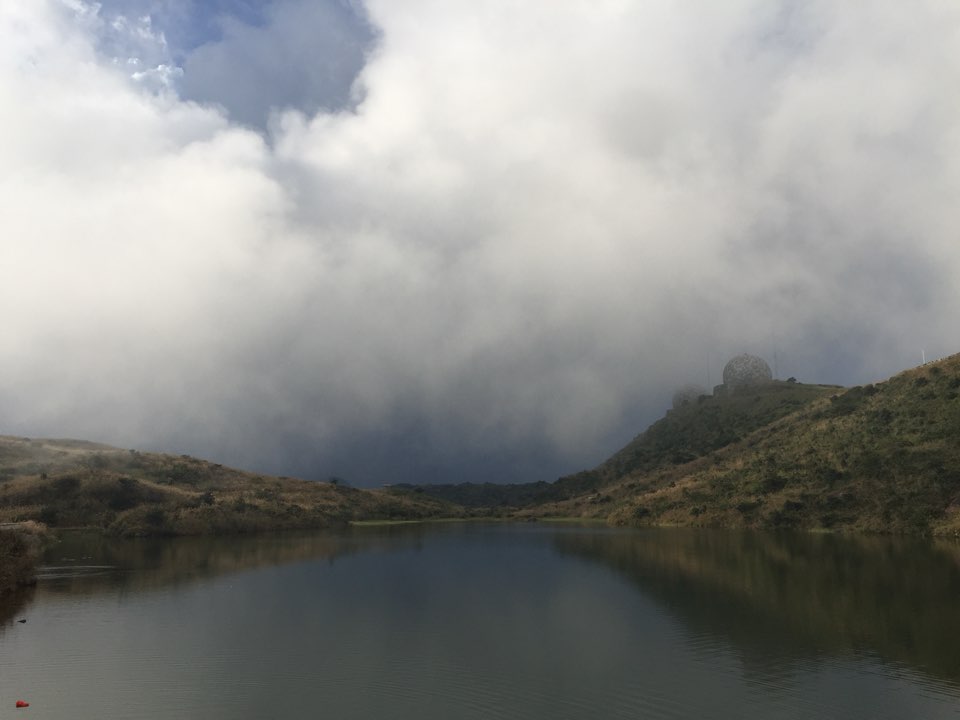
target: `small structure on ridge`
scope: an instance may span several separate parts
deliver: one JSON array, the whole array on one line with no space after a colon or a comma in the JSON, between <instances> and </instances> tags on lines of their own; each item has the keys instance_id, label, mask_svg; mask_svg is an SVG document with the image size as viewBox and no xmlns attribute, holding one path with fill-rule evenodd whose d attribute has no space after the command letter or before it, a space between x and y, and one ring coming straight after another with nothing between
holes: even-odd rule
<instances>
[{"instance_id":1,"label":"small structure on ridge","mask_svg":"<svg viewBox=\"0 0 960 720\"><path fill-rule=\"evenodd\" d=\"M759 357L747 354L741 354L731 359L723 369L723 383L726 392L733 392L739 387L759 385L769 383L773 380L773 375L770 367L766 361Z\"/></svg>"},{"instance_id":2,"label":"small structure on ridge","mask_svg":"<svg viewBox=\"0 0 960 720\"><path fill-rule=\"evenodd\" d=\"M672 408L677 409L684 406L697 403L700 397L708 394L705 388L696 384L688 384L681 387L674 392L672 400Z\"/></svg>"}]
</instances>

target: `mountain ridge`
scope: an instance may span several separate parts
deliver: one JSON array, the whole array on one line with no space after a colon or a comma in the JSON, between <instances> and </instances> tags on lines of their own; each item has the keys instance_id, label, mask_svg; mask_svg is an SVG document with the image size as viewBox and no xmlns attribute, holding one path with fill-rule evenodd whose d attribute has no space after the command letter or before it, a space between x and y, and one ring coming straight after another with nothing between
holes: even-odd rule
<instances>
[{"instance_id":1,"label":"mountain ridge","mask_svg":"<svg viewBox=\"0 0 960 720\"><path fill-rule=\"evenodd\" d=\"M670 525L876 532L953 535L960 531L960 353L897 374L882 382L848 388L819 386L824 392L791 412L684 463L610 472L610 463L656 428L657 423L600 467L607 470L607 480L599 489L614 499L606 520L619 525ZM573 499L551 511L584 513L582 500ZM771 391L760 388L753 391L762 397Z\"/></svg>"},{"instance_id":2,"label":"mountain ridge","mask_svg":"<svg viewBox=\"0 0 960 720\"><path fill-rule=\"evenodd\" d=\"M701 397L668 412L599 466L547 483L508 486L478 485L411 486L413 490L465 506L474 511L530 519L559 516L601 519L615 525L654 525L952 535L960 532L960 353L901 372L881 382L849 388L776 381Z\"/></svg>"},{"instance_id":3,"label":"mountain ridge","mask_svg":"<svg viewBox=\"0 0 960 720\"><path fill-rule=\"evenodd\" d=\"M122 535L223 533L331 527L362 520L415 520L449 518L500 518L528 520L562 517L601 520L614 525L655 525L919 534L960 535L960 353L897 374L882 382L849 388L778 380L699 397L671 410L598 466L556 480L521 484L396 485L377 490L360 490L332 482L317 482L252 473L189 457L124 450L83 440L48 440L0 436L0 522L38 521L55 528L82 526Z\"/></svg>"}]
</instances>

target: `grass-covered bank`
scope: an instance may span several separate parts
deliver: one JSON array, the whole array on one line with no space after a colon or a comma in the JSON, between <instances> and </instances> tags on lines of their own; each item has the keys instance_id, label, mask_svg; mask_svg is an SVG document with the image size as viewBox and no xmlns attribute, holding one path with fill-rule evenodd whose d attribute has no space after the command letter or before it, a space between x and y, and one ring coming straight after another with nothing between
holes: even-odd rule
<instances>
[{"instance_id":1,"label":"grass-covered bank","mask_svg":"<svg viewBox=\"0 0 960 720\"><path fill-rule=\"evenodd\" d=\"M0 527L0 595L5 595L34 581L37 563L47 535L45 528L36 523L29 522L18 524L12 524Z\"/></svg>"}]
</instances>

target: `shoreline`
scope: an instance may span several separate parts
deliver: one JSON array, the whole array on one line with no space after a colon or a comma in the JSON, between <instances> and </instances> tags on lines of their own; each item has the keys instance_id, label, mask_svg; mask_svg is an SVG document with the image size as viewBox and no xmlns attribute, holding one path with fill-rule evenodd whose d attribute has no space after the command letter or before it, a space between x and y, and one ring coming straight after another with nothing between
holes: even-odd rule
<instances>
[{"instance_id":1,"label":"shoreline","mask_svg":"<svg viewBox=\"0 0 960 720\"><path fill-rule=\"evenodd\" d=\"M6 523L0 526L0 597L12 594L21 588L35 584L37 567L43 547L50 537L49 529L39 523L29 521L21 523Z\"/></svg>"}]
</instances>

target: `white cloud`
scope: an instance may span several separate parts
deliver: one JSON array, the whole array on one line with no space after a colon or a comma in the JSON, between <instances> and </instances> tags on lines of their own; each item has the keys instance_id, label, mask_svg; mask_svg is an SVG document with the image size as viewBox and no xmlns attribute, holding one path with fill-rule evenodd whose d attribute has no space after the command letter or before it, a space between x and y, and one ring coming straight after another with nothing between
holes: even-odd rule
<instances>
[{"instance_id":1,"label":"white cloud","mask_svg":"<svg viewBox=\"0 0 960 720\"><path fill-rule=\"evenodd\" d=\"M182 68L172 66L165 64L161 64L154 67L134 71L131 78L154 92L161 92L174 90L177 81L184 76ZM138 66L142 63L138 61L132 65Z\"/></svg>"},{"instance_id":2,"label":"white cloud","mask_svg":"<svg viewBox=\"0 0 960 720\"><path fill-rule=\"evenodd\" d=\"M217 108L145 91L129 75L169 72L156 57L120 68L103 46L101 19L85 5L17 0L0 8L0 105L16 111L0 114L0 266L6 270L0 302L14 308L0 356L0 431L77 436L199 453L280 471L357 474L385 482L411 471L494 470L525 455L543 463L539 479L600 460L612 441L641 429L622 425L625 415L653 417L681 381L705 382L708 355L715 382L726 354L779 350L780 374L830 382L871 381L927 355L956 351L959 251L951 226L960 173L954 80L960 71L960 10L936 1L846 5L743 0L706 7L689 1L533 3L369 0L367 11L381 38L358 79L356 111L277 114L267 137L237 126ZM239 29L209 55L224 62L245 47L262 57L289 37L299 48L316 18L302 9L300 28L278 20L261 33ZM141 21L144 42L162 39L161 30ZM251 95L270 91L249 75Z\"/></svg>"}]
</instances>

